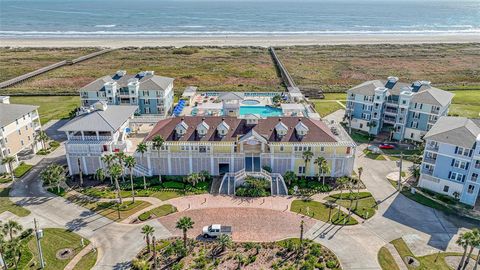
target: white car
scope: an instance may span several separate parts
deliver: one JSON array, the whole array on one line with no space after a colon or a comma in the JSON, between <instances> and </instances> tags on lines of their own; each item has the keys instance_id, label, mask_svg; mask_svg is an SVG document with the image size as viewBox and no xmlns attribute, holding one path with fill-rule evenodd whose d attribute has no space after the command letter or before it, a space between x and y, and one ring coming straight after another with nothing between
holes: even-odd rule
<instances>
[{"instance_id":1,"label":"white car","mask_svg":"<svg viewBox=\"0 0 480 270\"><path fill-rule=\"evenodd\" d=\"M374 145L370 145L366 148L370 151L376 154L381 153L381 149L378 147Z\"/></svg>"},{"instance_id":2,"label":"white car","mask_svg":"<svg viewBox=\"0 0 480 270\"><path fill-rule=\"evenodd\" d=\"M230 226L223 226L220 224L213 224L209 226L204 226L202 230L203 237L206 238L212 237L213 238L217 237L223 234L231 235L232 233L232 227Z\"/></svg>"}]
</instances>

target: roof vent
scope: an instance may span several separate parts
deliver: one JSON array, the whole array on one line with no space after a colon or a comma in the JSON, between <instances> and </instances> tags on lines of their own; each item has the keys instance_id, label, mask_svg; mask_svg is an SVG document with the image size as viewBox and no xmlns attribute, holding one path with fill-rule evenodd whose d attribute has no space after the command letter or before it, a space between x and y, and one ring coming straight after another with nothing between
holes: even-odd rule
<instances>
[{"instance_id":1,"label":"roof vent","mask_svg":"<svg viewBox=\"0 0 480 270\"><path fill-rule=\"evenodd\" d=\"M398 77L390 76L387 78L389 83L395 84L399 79Z\"/></svg>"},{"instance_id":2,"label":"roof vent","mask_svg":"<svg viewBox=\"0 0 480 270\"><path fill-rule=\"evenodd\" d=\"M94 103L93 106L95 110L106 111L108 107L107 103L103 101L101 101Z\"/></svg>"},{"instance_id":3,"label":"roof vent","mask_svg":"<svg viewBox=\"0 0 480 270\"><path fill-rule=\"evenodd\" d=\"M154 75L155 72L151 70L149 71L145 71L144 75L145 74L144 76Z\"/></svg>"}]
</instances>

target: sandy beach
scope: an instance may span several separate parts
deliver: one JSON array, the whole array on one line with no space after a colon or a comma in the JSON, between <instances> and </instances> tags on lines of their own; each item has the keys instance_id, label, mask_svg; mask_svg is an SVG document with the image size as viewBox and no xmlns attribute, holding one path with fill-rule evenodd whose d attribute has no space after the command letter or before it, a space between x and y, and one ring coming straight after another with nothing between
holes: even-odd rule
<instances>
[{"instance_id":1,"label":"sandy beach","mask_svg":"<svg viewBox=\"0 0 480 270\"><path fill-rule=\"evenodd\" d=\"M125 37L99 37L43 38L0 38L0 46L5 47L107 47L111 48L130 47L153 47L172 46L176 47L189 46L260 46L264 47L271 46L315 45L360 44L411 44L434 43L476 43L480 42L480 35L476 34L447 34L425 35L389 35L376 34L372 35L342 35L278 36L222 36L200 37L135 37L131 36Z\"/></svg>"}]
</instances>

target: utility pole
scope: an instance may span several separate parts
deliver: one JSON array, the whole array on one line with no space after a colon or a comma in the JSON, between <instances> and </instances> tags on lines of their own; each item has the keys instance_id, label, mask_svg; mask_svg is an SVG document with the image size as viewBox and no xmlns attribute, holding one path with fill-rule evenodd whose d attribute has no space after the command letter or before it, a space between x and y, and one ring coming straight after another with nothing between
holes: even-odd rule
<instances>
[{"instance_id":1,"label":"utility pole","mask_svg":"<svg viewBox=\"0 0 480 270\"><path fill-rule=\"evenodd\" d=\"M403 156L403 152L401 152L400 155L400 159L398 164L399 166L399 170L398 187L398 191L401 191L401 187L402 171Z\"/></svg>"},{"instance_id":2,"label":"utility pole","mask_svg":"<svg viewBox=\"0 0 480 270\"><path fill-rule=\"evenodd\" d=\"M38 230L36 218L34 218L35 237L36 237L38 252L39 252L40 268L43 269L45 268L45 263L43 257L43 253L42 251L40 239L43 238L43 230L39 229Z\"/></svg>"}]
</instances>

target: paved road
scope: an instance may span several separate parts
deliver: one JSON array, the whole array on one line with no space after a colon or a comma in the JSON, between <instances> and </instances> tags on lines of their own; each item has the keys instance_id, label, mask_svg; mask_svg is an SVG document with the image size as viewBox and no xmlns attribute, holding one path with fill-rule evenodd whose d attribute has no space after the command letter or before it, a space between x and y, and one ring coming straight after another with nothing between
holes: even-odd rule
<instances>
[{"instance_id":1,"label":"paved road","mask_svg":"<svg viewBox=\"0 0 480 270\"><path fill-rule=\"evenodd\" d=\"M17 220L26 227L33 227L33 217L38 220L41 227L50 227L67 228L90 240L98 250L99 254L97 264L95 269L128 269L128 263L144 245L143 237L140 232L141 225L132 225L115 223L104 217L59 197L54 196L49 193L44 191L40 182L37 178L38 173L45 167L52 162L64 163L64 158L61 157L56 159L46 159L41 162L25 177L22 180L15 183L10 194L12 200L30 210L33 213L25 218L9 217ZM165 238L171 235L159 222L152 221L148 223L156 228L155 234L157 238Z\"/></svg>"}]
</instances>

